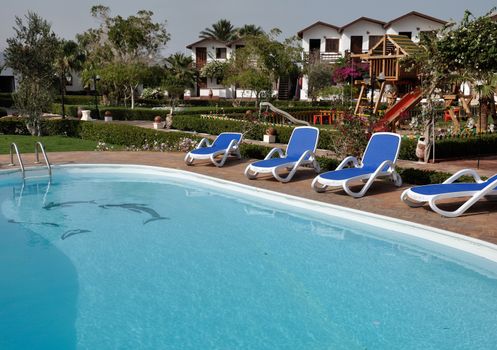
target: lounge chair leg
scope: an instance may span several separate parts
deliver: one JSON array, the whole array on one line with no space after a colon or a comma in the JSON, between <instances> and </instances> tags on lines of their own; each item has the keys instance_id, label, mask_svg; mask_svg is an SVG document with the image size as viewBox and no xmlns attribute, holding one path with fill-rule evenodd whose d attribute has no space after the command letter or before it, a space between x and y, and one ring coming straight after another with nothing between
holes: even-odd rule
<instances>
[{"instance_id":1,"label":"lounge chair leg","mask_svg":"<svg viewBox=\"0 0 497 350\"><path fill-rule=\"evenodd\" d=\"M401 177L398 173L394 172L393 171L391 179L393 183L396 187L401 187L403 182Z\"/></svg>"},{"instance_id":2,"label":"lounge chair leg","mask_svg":"<svg viewBox=\"0 0 497 350\"><path fill-rule=\"evenodd\" d=\"M187 166L188 164L189 166L192 165L194 160L193 157L191 157L189 153L188 153L185 158L184 160Z\"/></svg>"},{"instance_id":3,"label":"lounge chair leg","mask_svg":"<svg viewBox=\"0 0 497 350\"><path fill-rule=\"evenodd\" d=\"M276 172L280 169L278 168L273 168L272 173L275 178L279 181L284 183L289 182L292 178L295 172L296 168L295 167L293 168L289 168L292 169L289 174L285 177L282 177Z\"/></svg>"},{"instance_id":4,"label":"lounge chair leg","mask_svg":"<svg viewBox=\"0 0 497 350\"><path fill-rule=\"evenodd\" d=\"M316 177L313 181L311 185L312 189L318 193L324 193L326 190L328 186L324 185L320 186L321 185L318 180L318 177Z\"/></svg>"},{"instance_id":5,"label":"lounge chair leg","mask_svg":"<svg viewBox=\"0 0 497 350\"><path fill-rule=\"evenodd\" d=\"M415 202L410 199L407 195L407 191L409 190L405 190L401 195L401 200L410 207L414 208L421 207L425 204L421 202Z\"/></svg>"},{"instance_id":6,"label":"lounge chair leg","mask_svg":"<svg viewBox=\"0 0 497 350\"><path fill-rule=\"evenodd\" d=\"M245 170L245 172L244 173L247 178L252 180L257 178L258 173L256 172L251 172L251 167L249 164Z\"/></svg>"}]
</instances>

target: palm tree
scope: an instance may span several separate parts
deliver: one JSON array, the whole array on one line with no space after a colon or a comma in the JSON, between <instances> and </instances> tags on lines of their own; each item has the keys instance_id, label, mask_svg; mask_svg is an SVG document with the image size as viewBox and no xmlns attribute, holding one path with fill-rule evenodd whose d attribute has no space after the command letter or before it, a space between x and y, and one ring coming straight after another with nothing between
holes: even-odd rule
<instances>
[{"instance_id":1,"label":"palm tree","mask_svg":"<svg viewBox=\"0 0 497 350\"><path fill-rule=\"evenodd\" d=\"M187 89L193 87L195 82L196 71L195 71L192 58L182 53L175 53L165 59L166 71L166 75L163 84L164 88L168 91L172 105L174 98L180 98L186 88Z\"/></svg>"},{"instance_id":2,"label":"palm tree","mask_svg":"<svg viewBox=\"0 0 497 350\"><path fill-rule=\"evenodd\" d=\"M253 24L245 24L245 25L239 28L238 27L237 34L239 38L242 38L248 36L256 36L261 35L265 33L263 29L259 26L257 26Z\"/></svg>"},{"instance_id":3,"label":"palm tree","mask_svg":"<svg viewBox=\"0 0 497 350\"><path fill-rule=\"evenodd\" d=\"M225 19L221 19L213 24L210 28L206 28L200 32L199 38L209 38L214 39L225 42L230 41L236 39L237 33L237 29L233 26L229 20Z\"/></svg>"}]
</instances>

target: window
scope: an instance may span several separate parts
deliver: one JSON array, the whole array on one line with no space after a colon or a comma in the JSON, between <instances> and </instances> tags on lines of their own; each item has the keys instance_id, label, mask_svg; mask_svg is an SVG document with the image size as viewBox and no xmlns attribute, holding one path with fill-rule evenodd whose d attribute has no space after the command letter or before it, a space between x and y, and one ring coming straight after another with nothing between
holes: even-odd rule
<instances>
[{"instance_id":1,"label":"window","mask_svg":"<svg viewBox=\"0 0 497 350\"><path fill-rule=\"evenodd\" d=\"M321 40L319 39L310 39L309 42L309 52L318 51L319 53L321 45Z\"/></svg>"},{"instance_id":2,"label":"window","mask_svg":"<svg viewBox=\"0 0 497 350\"><path fill-rule=\"evenodd\" d=\"M410 40L412 37L412 32L399 32L399 35L403 35L408 37Z\"/></svg>"},{"instance_id":3,"label":"window","mask_svg":"<svg viewBox=\"0 0 497 350\"><path fill-rule=\"evenodd\" d=\"M333 53L339 52L339 39L326 39L325 52L335 52Z\"/></svg>"},{"instance_id":4,"label":"window","mask_svg":"<svg viewBox=\"0 0 497 350\"><path fill-rule=\"evenodd\" d=\"M225 48L216 48L216 59L224 59L228 58L226 57L227 53L227 49Z\"/></svg>"},{"instance_id":5,"label":"window","mask_svg":"<svg viewBox=\"0 0 497 350\"><path fill-rule=\"evenodd\" d=\"M369 38L369 43L368 48L371 49L380 41L382 40L383 36L374 35L370 35Z\"/></svg>"},{"instance_id":6,"label":"window","mask_svg":"<svg viewBox=\"0 0 497 350\"><path fill-rule=\"evenodd\" d=\"M351 36L350 51L354 54L360 54L362 53L363 37L361 36Z\"/></svg>"}]
</instances>

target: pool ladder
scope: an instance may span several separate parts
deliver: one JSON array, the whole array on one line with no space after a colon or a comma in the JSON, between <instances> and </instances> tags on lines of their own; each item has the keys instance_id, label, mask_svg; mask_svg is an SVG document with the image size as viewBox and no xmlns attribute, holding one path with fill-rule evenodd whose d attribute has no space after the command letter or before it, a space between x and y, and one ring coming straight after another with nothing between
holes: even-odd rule
<instances>
[{"instance_id":1,"label":"pool ladder","mask_svg":"<svg viewBox=\"0 0 497 350\"><path fill-rule=\"evenodd\" d=\"M22 178L26 180L26 169L23 162L20 152L16 143L11 143L10 148L10 166L15 166L14 159L14 153L16 154L22 174ZM48 176L51 177L52 173L51 165L49 161L44 147L42 143L38 141L35 144L35 164L41 164L39 157L39 152L41 152L44 158L45 163L48 172Z\"/></svg>"}]
</instances>

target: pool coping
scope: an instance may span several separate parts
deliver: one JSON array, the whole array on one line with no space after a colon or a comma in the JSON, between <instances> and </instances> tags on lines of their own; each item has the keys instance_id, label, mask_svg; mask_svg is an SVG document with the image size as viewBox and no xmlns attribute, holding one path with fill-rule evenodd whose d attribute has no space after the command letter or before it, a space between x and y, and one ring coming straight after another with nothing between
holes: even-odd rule
<instances>
[{"instance_id":1,"label":"pool coping","mask_svg":"<svg viewBox=\"0 0 497 350\"><path fill-rule=\"evenodd\" d=\"M261 197L276 203L299 208L328 216L335 216L385 229L385 220L394 226L389 229L431 242L448 246L471 254L476 255L497 263L497 245L492 243L453 232L404 220L332 204L260 188L183 170L177 169L144 165L112 164L72 164L55 166L63 168L76 167L82 168L89 167L106 167L115 168L124 167L148 170L154 170L160 173L175 174L182 178L189 177L207 185L225 189L226 184L232 190L242 194Z\"/></svg>"},{"instance_id":2,"label":"pool coping","mask_svg":"<svg viewBox=\"0 0 497 350\"><path fill-rule=\"evenodd\" d=\"M150 165L126 164L114 164L104 163L94 164L88 163L86 164L67 164L53 165L52 169L63 168L61 169L108 168L112 169L121 168L140 170L145 174L166 175L183 180L191 179L203 184L249 196L262 198L277 204L293 207L312 212L314 217L318 214L328 217L339 217L347 220L369 225L378 228L386 229L404 234L405 236L420 239L424 241L451 248L485 259L493 263L497 263L497 245L482 240L446 230L388 216L373 213L338 205L301 197L280 192L261 188L184 170ZM2 169L0 174L8 174L21 171L18 169Z\"/></svg>"}]
</instances>

